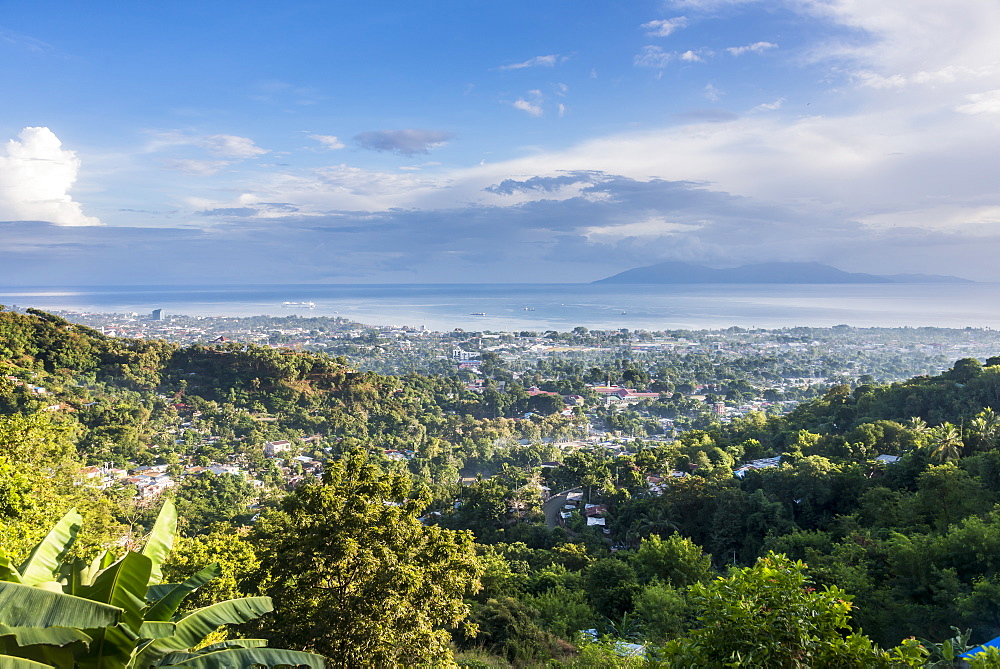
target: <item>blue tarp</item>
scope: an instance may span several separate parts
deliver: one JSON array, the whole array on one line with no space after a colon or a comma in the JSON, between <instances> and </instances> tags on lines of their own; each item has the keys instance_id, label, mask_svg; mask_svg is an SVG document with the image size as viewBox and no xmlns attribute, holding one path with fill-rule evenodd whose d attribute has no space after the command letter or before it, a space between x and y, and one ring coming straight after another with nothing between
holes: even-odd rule
<instances>
[{"instance_id":1,"label":"blue tarp","mask_svg":"<svg viewBox=\"0 0 1000 669\"><path fill-rule=\"evenodd\" d=\"M986 642L979 646L959 656L960 659L969 659L978 653L982 652L988 648L1000 648L1000 636Z\"/></svg>"}]
</instances>

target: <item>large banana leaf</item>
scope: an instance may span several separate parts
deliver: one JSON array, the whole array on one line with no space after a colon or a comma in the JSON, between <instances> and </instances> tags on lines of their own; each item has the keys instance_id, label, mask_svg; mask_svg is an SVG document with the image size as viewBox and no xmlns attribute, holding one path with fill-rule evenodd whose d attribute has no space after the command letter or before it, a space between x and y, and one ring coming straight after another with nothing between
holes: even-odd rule
<instances>
[{"instance_id":1,"label":"large banana leaf","mask_svg":"<svg viewBox=\"0 0 1000 669\"><path fill-rule=\"evenodd\" d=\"M175 633L176 628L176 624L172 622L150 621L146 620L141 626L139 630L139 637L143 639L158 639L170 637Z\"/></svg>"},{"instance_id":2,"label":"large banana leaf","mask_svg":"<svg viewBox=\"0 0 1000 669\"><path fill-rule=\"evenodd\" d=\"M116 624L122 616L122 610L117 607L83 598L54 592L17 583L0 582L0 623L14 627L67 627L90 628Z\"/></svg>"},{"instance_id":3,"label":"large banana leaf","mask_svg":"<svg viewBox=\"0 0 1000 669\"><path fill-rule=\"evenodd\" d=\"M162 583L160 584L152 585L147 589L146 599L148 603L154 603L158 601L168 594L172 590L180 584L174 583Z\"/></svg>"},{"instance_id":4,"label":"large banana leaf","mask_svg":"<svg viewBox=\"0 0 1000 669\"><path fill-rule=\"evenodd\" d=\"M0 581L20 583L22 580L19 572L12 562L9 556L0 549Z\"/></svg>"},{"instance_id":5,"label":"large banana leaf","mask_svg":"<svg viewBox=\"0 0 1000 669\"><path fill-rule=\"evenodd\" d=\"M249 638L245 639L229 639L200 649L197 653L202 653L211 652L228 648L259 648L266 647L268 642L266 639L258 639Z\"/></svg>"},{"instance_id":6,"label":"large banana leaf","mask_svg":"<svg viewBox=\"0 0 1000 669\"><path fill-rule=\"evenodd\" d=\"M240 624L254 619L273 610L270 597L254 597L225 601L194 611L178 621L174 635L168 638L155 640L137 656L136 666L143 667L150 666L170 652L187 650L194 647L220 626L230 624Z\"/></svg>"},{"instance_id":7,"label":"large banana leaf","mask_svg":"<svg viewBox=\"0 0 1000 669\"><path fill-rule=\"evenodd\" d=\"M4 655L0 655L0 669L52 669L52 665L44 664L21 658Z\"/></svg>"},{"instance_id":8,"label":"large banana leaf","mask_svg":"<svg viewBox=\"0 0 1000 669\"><path fill-rule=\"evenodd\" d=\"M282 666L298 666L303 665L319 669L323 669L325 665L324 659L319 655L298 651L268 648L240 648L221 650L197 655L172 665L162 665L195 669L231 669L235 667L248 667L256 665L262 665L267 667Z\"/></svg>"},{"instance_id":9,"label":"large banana leaf","mask_svg":"<svg viewBox=\"0 0 1000 669\"><path fill-rule=\"evenodd\" d=\"M25 646L43 644L57 646L64 646L79 640L88 645L92 638L77 628L67 627L14 627L0 624L0 638L7 637L12 638L18 646Z\"/></svg>"},{"instance_id":10,"label":"large banana leaf","mask_svg":"<svg viewBox=\"0 0 1000 669\"><path fill-rule=\"evenodd\" d=\"M57 667L71 667L75 665L75 656L84 654L92 638L78 629L53 627L49 628L6 628L0 632L0 654L19 658Z\"/></svg>"},{"instance_id":11,"label":"large banana leaf","mask_svg":"<svg viewBox=\"0 0 1000 669\"><path fill-rule=\"evenodd\" d=\"M66 583L65 590L68 594L80 594L83 588L92 585L96 577L105 569L115 562L114 557L107 551L103 551L89 563L79 557L70 562L64 562L62 567L61 580Z\"/></svg>"},{"instance_id":12,"label":"large banana leaf","mask_svg":"<svg viewBox=\"0 0 1000 669\"><path fill-rule=\"evenodd\" d=\"M177 516L176 509L171 499L165 499L146 544L141 553L152 561L152 567L148 585L159 584L162 580L161 564L167 559L172 548L176 532Z\"/></svg>"},{"instance_id":13,"label":"large banana leaf","mask_svg":"<svg viewBox=\"0 0 1000 669\"><path fill-rule=\"evenodd\" d=\"M171 652L161 659L159 663L160 666L173 666L197 655L228 649L243 648L262 648L267 646L267 640L261 639L231 639L204 647L195 652Z\"/></svg>"},{"instance_id":14,"label":"large banana leaf","mask_svg":"<svg viewBox=\"0 0 1000 669\"><path fill-rule=\"evenodd\" d=\"M89 599L114 605L123 610L122 622L137 633L143 621L143 610L146 605L145 598L151 567L151 559L138 553L129 552L120 560L102 572L95 580L92 586L81 588L81 595Z\"/></svg>"},{"instance_id":15,"label":"large banana leaf","mask_svg":"<svg viewBox=\"0 0 1000 669\"><path fill-rule=\"evenodd\" d=\"M213 563L191 576L182 583L175 586L154 603L145 615L145 621L169 621L173 616L182 601L186 596L220 574L221 569L217 563Z\"/></svg>"},{"instance_id":16,"label":"large banana leaf","mask_svg":"<svg viewBox=\"0 0 1000 669\"><path fill-rule=\"evenodd\" d=\"M71 509L53 528L43 540L36 545L27 558L20 566L21 582L31 585L46 581L52 581L57 575L62 560L74 541L82 523L82 518L76 509Z\"/></svg>"},{"instance_id":17,"label":"large banana leaf","mask_svg":"<svg viewBox=\"0 0 1000 669\"><path fill-rule=\"evenodd\" d=\"M130 667L135 653L138 639L134 632L124 624L86 630L93 638L87 653L76 659L75 666L79 669L126 669Z\"/></svg>"}]
</instances>

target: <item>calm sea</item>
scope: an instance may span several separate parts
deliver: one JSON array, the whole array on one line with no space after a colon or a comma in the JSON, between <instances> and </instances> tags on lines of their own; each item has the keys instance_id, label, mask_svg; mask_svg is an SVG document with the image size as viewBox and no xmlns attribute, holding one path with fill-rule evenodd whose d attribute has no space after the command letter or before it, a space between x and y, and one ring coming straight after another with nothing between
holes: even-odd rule
<instances>
[{"instance_id":1,"label":"calm sea","mask_svg":"<svg viewBox=\"0 0 1000 669\"><path fill-rule=\"evenodd\" d=\"M1000 328L1000 284L746 285L625 286L581 284L397 285L312 285L37 287L0 288L0 304L55 310L149 314L155 308L165 313L198 316L301 315L342 316L365 324L425 326L436 331L457 328L480 330L567 330L580 325L593 329L718 329L732 326L765 328L846 324L859 327L927 326ZM315 308L289 308L281 305L286 301L315 303Z\"/></svg>"}]
</instances>

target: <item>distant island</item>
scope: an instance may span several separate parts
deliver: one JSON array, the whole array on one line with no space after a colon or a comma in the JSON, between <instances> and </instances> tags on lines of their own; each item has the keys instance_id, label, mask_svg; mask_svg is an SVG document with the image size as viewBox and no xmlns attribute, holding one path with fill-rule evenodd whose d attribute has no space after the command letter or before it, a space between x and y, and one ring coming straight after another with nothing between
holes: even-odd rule
<instances>
[{"instance_id":1,"label":"distant island","mask_svg":"<svg viewBox=\"0 0 1000 669\"><path fill-rule=\"evenodd\" d=\"M920 283L974 283L970 280L950 276L919 274L878 275L847 272L821 263L778 262L750 264L734 268L717 269L684 262L669 261L631 269L591 283L598 284L807 284Z\"/></svg>"}]
</instances>

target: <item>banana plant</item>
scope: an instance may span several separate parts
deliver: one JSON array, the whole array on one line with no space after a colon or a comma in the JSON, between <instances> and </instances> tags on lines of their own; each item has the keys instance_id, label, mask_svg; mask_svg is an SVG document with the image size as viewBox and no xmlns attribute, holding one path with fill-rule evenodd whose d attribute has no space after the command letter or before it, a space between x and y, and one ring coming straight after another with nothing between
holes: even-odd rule
<instances>
[{"instance_id":1,"label":"banana plant","mask_svg":"<svg viewBox=\"0 0 1000 669\"><path fill-rule=\"evenodd\" d=\"M171 551L177 519L173 503L165 501L142 552L129 551L116 560L106 551L91 562L66 559L83 521L75 509L66 514L18 566L0 551L0 669L22 669L75 666L84 669L147 669L153 667L183 667L203 669L268 666L303 666L323 668L323 658L310 653L268 648L262 639L235 639L199 648L204 639L221 626L247 622L272 611L270 597L250 597L225 601L187 613L178 613L184 598L219 574L218 564L209 565L179 584L162 583L161 567Z\"/></svg>"}]
</instances>

